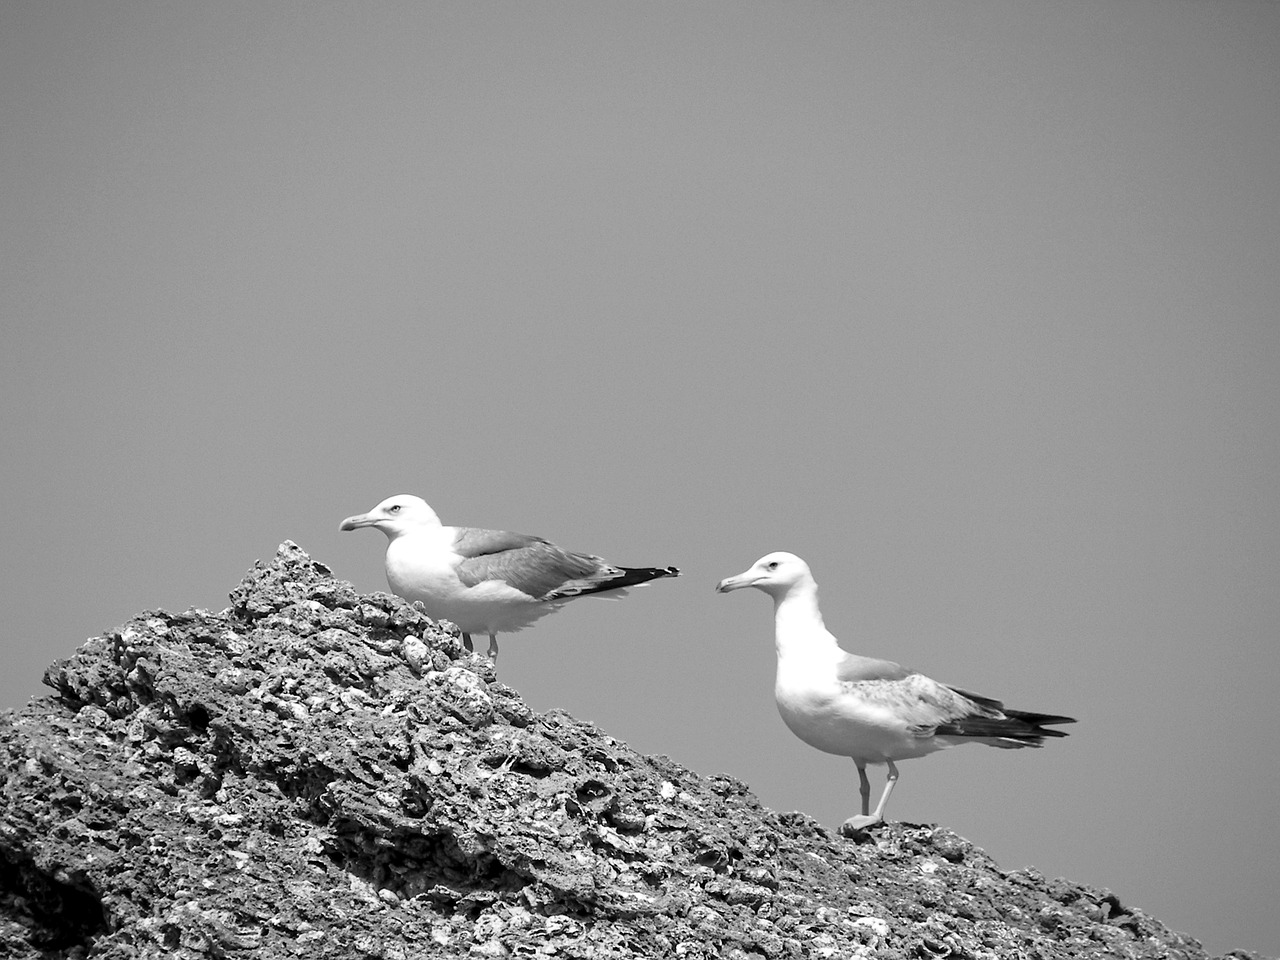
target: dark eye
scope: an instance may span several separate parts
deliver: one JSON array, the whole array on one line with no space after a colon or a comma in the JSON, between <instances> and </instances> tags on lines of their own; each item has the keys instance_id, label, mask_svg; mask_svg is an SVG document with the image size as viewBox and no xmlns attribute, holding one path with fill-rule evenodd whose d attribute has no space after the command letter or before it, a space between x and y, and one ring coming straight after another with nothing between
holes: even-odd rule
<instances>
[{"instance_id":1,"label":"dark eye","mask_svg":"<svg viewBox=\"0 0 1280 960\"><path fill-rule=\"evenodd\" d=\"M398 513L401 509L401 505L397 504L389 507L387 513L394 514Z\"/></svg>"},{"instance_id":2,"label":"dark eye","mask_svg":"<svg viewBox=\"0 0 1280 960\"><path fill-rule=\"evenodd\" d=\"M778 568L779 564L777 561L773 561L767 564L767 569L774 570Z\"/></svg>"}]
</instances>

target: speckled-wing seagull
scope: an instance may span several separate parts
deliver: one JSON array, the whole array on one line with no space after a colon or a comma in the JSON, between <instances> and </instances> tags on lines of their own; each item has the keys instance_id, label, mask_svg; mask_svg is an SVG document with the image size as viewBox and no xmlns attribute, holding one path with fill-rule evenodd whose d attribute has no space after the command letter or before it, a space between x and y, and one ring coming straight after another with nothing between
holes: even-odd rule
<instances>
[{"instance_id":1,"label":"speckled-wing seagull","mask_svg":"<svg viewBox=\"0 0 1280 960\"><path fill-rule=\"evenodd\" d=\"M1003 748L1040 747L1045 737L1063 737L1068 734L1044 725L1072 723L1074 718L1006 709L1001 702L944 685L894 662L846 653L825 626L818 604L818 588L807 564L793 553L777 552L764 556L744 573L722 580L716 588L719 593L753 586L774 599L777 664L775 699L784 722L797 737L819 750L854 759L860 779L861 815L847 819L844 827L856 830L880 821L899 773L894 761L918 757L959 744L975 742ZM866 772L867 764L887 764L888 780L874 812L869 812L870 786Z\"/></svg>"},{"instance_id":2,"label":"speckled-wing seagull","mask_svg":"<svg viewBox=\"0 0 1280 960\"><path fill-rule=\"evenodd\" d=\"M389 539L385 562L387 581L394 594L421 605L430 617L452 621L460 628L465 648L472 650L471 633L487 633L490 639L489 656L496 661L498 653L497 633L517 631L579 596L598 595L612 599L625 595L625 589L659 578L679 576L678 568L629 568L616 566L596 556L566 551L543 538L502 531L443 525L431 507L419 497L398 494L383 501L367 513L346 518L339 526L344 532L370 526L382 531Z\"/></svg>"}]
</instances>

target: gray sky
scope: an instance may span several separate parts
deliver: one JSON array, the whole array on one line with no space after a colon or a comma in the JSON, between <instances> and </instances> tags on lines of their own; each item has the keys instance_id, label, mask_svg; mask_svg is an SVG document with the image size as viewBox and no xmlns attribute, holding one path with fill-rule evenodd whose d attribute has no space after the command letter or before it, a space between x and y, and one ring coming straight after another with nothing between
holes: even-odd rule
<instances>
[{"instance_id":1,"label":"gray sky","mask_svg":"<svg viewBox=\"0 0 1280 960\"><path fill-rule=\"evenodd\" d=\"M1235 946L1280 954L1277 734L1280 614L1280 321L1280 4L1256 3L201 4L7 2L0 7L0 288L5 662L1 706L39 694L42 667L145 608L221 607L246 569L289 537L363 590L384 589L381 536L338 533L337 522L394 493L419 493L449 522L517 529L633 565L676 563L685 573L612 604L585 599L503 644L502 676L538 708L564 707L641 749L748 781L769 807L805 810L834 828L857 804L854 765L809 749L785 730L772 704L772 624L764 596L712 594L714 583L776 548L805 556L819 581L827 624L849 650L893 658L1016 707L1078 716L1070 739L1016 754L971 746L903 765L890 816L952 827L1000 861L1103 886L1219 952Z\"/></svg>"}]
</instances>

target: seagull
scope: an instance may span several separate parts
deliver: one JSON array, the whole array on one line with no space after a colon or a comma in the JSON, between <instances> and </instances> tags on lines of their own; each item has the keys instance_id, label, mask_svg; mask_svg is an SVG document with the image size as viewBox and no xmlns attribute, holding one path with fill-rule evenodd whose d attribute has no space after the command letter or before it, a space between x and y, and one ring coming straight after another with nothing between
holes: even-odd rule
<instances>
[{"instance_id":1,"label":"seagull","mask_svg":"<svg viewBox=\"0 0 1280 960\"><path fill-rule=\"evenodd\" d=\"M1068 734L1044 725L1072 723L1074 718L1006 709L1001 702L942 684L891 661L846 653L825 626L818 604L818 587L807 564L793 553L768 553L742 574L721 580L715 590L724 593L751 586L768 594L774 601L777 662L775 699L783 721L798 738L824 752L852 758L860 779L861 815L846 819L842 829L852 832L882 821L884 809L899 775L894 761L919 757L959 744L975 742L1003 748L1040 747L1045 737L1064 737ZM887 782L874 812L869 812L870 786L865 767L869 764L887 764Z\"/></svg>"},{"instance_id":2,"label":"seagull","mask_svg":"<svg viewBox=\"0 0 1280 960\"><path fill-rule=\"evenodd\" d=\"M625 588L680 574L675 566L631 568L616 566L596 556L566 551L543 538L502 531L443 525L432 508L418 496L397 495L384 500L367 513L345 518L338 529L346 531L369 527L381 530L389 539L385 562L387 581L394 594L420 605L430 617L450 620L460 628L465 649L473 650L471 633L487 633L490 640L488 655L496 662L498 652L497 633L519 630L578 596L596 594L612 600L625 595Z\"/></svg>"}]
</instances>

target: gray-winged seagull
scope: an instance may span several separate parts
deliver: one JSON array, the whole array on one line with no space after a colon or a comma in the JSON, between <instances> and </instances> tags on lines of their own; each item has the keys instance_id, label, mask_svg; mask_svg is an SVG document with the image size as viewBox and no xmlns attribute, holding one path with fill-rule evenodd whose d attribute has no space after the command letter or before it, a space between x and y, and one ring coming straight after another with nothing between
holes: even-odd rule
<instances>
[{"instance_id":1,"label":"gray-winged seagull","mask_svg":"<svg viewBox=\"0 0 1280 960\"><path fill-rule=\"evenodd\" d=\"M616 566L596 556L566 551L543 538L502 531L443 525L431 507L419 497L398 494L383 501L367 513L346 518L339 526L343 532L369 526L381 530L389 539L385 562L387 581L394 594L421 605L430 617L452 621L460 628L466 649L473 650L471 633L487 633L490 639L489 656L496 661L498 653L496 633L517 631L580 595L600 595L612 599L624 595L626 589L658 578L679 576L678 568L629 568Z\"/></svg>"},{"instance_id":2,"label":"gray-winged seagull","mask_svg":"<svg viewBox=\"0 0 1280 960\"><path fill-rule=\"evenodd\" d=\"M1067 737L1066 733L1043 725L1075 722L1073 718L1005 709L1002 703L942 684L893 662L846 653L825 627L818 603L818 587L805 561L786 551L766 554L743 574L721 580L716 589L720 593L753 586L774 599L777 664L775 699L784 722L797 737L821 751L853 758L860 778L861 815L847 819L844 826L854 830L879 822L899 774L894 761L922 756L958 744L976 742L1004 748L1040 747L1045 737ZM869 812L870 786L865 769L867 764L887 764L888 780L874 812Z\"/></svg>"}]
</instances>

